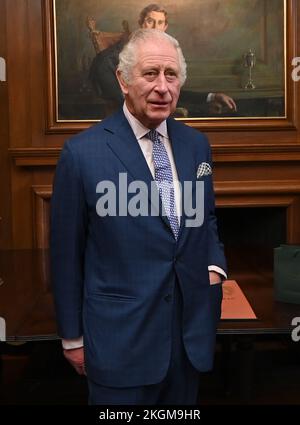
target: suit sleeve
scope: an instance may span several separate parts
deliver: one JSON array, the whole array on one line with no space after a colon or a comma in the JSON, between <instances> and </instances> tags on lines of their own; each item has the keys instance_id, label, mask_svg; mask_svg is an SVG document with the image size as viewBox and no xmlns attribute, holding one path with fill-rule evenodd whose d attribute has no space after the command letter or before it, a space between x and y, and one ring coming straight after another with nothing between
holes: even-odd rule
<instances>
[{"instance_id":1,"label":"suit sleeve","mask_svg":"<svg viewBox=\"0 0 300 425\"><path fill-rule=\"evenodd\" d=\"M87 213L83 188L79 170L79 166L74 159L73 154L67 143L66 143L59 160L56 170L53 188L53 193L51 201L50 247L51 253L51 271L52 285L54 297L59 335L63 338L70 339L82 336L82 297L84 273L83 273L87 218Z\"/></svg>"},{"instance_id":2,"label":"suit sleeve","mask_svg":"<svg viewBox=\"0 0 300 425\"><path fill-rule=\"evenodd\" d=\"M213 265L217 266L227 272L227 267L224 252L224 247L222 242L220 241L218 232L217 219L215 213L215 201L213 181L213 174L208 177L209 191L209 198L208 227L208 241L209 245L208 254L208 265ZM213 170L211 149L207 140L208 148L207 161Z\"/></svg>"},{"instance_id":3,"label":"suit sleeve","mask_svg":"<svg viewBox=\"0 0 300 425\"><path fill-rule=\"evenodd\" d=\"M213 182L213 175L208 176L209 190L209 200L208 223L208 265L213 265L217 266L223 270L227 273L227 266L224 251L223 243L220 241L218 232L217 219L215 213L215 200ZM210 285L212 308L215 313L216 321L216 326L221 316L222 288L222 284ZM208 146L208 152L207 161L213 170L211 150L210 146L207 140Z\"/></svg>"}]
</instances>

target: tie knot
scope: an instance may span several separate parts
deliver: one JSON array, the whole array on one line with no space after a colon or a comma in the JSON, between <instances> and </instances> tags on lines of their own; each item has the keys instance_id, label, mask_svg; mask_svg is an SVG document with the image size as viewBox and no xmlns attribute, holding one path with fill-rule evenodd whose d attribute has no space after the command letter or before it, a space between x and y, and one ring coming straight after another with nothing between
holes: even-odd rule
<instances>
[{"instance_id":1,"label":"tie knot","mask_svg":"<svg viewBox=\"0 0 300 425\"><path fill-rule=\"evenodd\" d=\"M156 130L152 129L154 130L150 130L148 134L148 138L154 143L161 142L160 137L159 139L159 134Z\"/></svg>"}]
</instances>

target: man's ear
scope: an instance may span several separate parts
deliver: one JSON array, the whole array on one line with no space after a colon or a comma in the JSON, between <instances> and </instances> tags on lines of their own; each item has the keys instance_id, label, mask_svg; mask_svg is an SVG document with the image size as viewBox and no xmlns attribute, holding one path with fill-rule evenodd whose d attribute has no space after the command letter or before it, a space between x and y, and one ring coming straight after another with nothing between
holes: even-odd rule
<instances>
[{"instance_id":1,"label":"man's ear","mask_svg":"<svg viewBox=\"0 0 300 425\"><path fill-rule=\"evenodd\" d=\"M127 95L128 93L128 85L124 80L124 79L120 70L117 70L116 72L116 76L118 80L119 84L124 95Z\"/></svg>"},{"instance_id":2,"label":"man's ear","mask_svg":"<svg viewBox=\"0 0 300 425\"><path fill-rule=\"evenodd\" d=\"M168 23L166 23L164 29L164 31L165 33L168 27Z\"/></svg>"}]
</instances>

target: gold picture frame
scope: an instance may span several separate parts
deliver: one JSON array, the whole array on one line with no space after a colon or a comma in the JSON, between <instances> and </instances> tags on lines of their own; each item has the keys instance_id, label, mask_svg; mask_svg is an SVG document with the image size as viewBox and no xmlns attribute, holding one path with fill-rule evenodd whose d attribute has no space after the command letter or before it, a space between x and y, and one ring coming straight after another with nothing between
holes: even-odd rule
<instances>
[{"instance_id":1,"label":"gold picture frame","mask_svg":"<svg viewBox=\"0 0 300 425\"><path fill-rule=\"evenodd\" d=\"M165 0L164 5L168 13L169 26L167 31L179 40L187 60L189 77L185 86L182 90L183 100L179 105L177 118L189 125L206 131L233 130L295 129L295 112L293 107L295 92L295 84L290 77L291 63L296 46L294 33L296 27L294 21L296 6L296 0L189 0L189 11L184 0L177 1ZM51 133L73 133L85 128L109 115L113 110L107 100L93 90L93 86L89 78L94 59L98 55L87 20L93 18L96 31L123 37L126 31L130 32L139 26L137 12L149 3L132 0L121 1L117 0L87 0L83 3L79 0L44 0L44 16L47 88L47 117L46 132ZM199 101L201 93L206 95L217 92L222 92L229 95L236 101L238 108L236 114L228 110L215 113L209 110L202 115L198 114L199 110L212 107L207 101ZM195 46L201 46L201 61L195 53ZM201 7L202 25L197 25L199 12ZM252 77L254 87L246 87ZM213 26L208 20L213 16ZM215 60L209 64L213 55ZM179 17L183 22L178 25ZM235 46L231 46L236 38ZM278 7L273 6L276 1Z\"/></svg>"}]
</instances>

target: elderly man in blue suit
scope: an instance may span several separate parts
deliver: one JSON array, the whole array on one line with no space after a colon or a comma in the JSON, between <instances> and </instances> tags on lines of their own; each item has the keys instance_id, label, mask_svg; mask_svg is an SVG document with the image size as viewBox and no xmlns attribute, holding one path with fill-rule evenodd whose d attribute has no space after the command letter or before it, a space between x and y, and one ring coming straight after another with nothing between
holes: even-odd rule
<instances>
[{"instance_id":1,"label":"elderly man in blue suit","mask_svg":"<svg viewBox=\"0 0 300 425\"><path fill-rule=\"evenodd\" d=\"M184 57L177 41L161 31L141 29L134 33L120 55L117 77L125 99L123 107L119 112L67 141L57 166L51 208L51 267L59 334L62 338L65 356L80 374L86 374L89 387L89 403L94 404L196 404L200 372L212 369L214 354L216 329L219 318L222 295L222 281L226 275L226 265L222 245L219 241L214 206L211 154L207 139L203 134L171 118L186 76L186 67Z\"/></svg>"}]
</instances>

